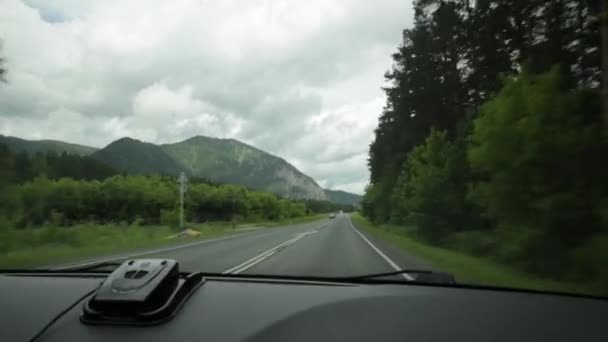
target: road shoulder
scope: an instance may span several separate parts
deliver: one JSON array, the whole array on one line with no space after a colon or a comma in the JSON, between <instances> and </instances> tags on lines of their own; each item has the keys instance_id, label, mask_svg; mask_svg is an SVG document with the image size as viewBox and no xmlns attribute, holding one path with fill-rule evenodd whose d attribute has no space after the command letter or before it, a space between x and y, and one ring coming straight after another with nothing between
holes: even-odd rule
<instances>
[{"instance_id":1,"label":"road shoulder","mask_svg":"<svg viewBox=\"0 0 608 342\"><path fill-rule=\"evenodd\" d=\"M364 226L349 218L348 219L353 228L354 228L363 235L375 246L391 260L402 269L433 270L440 271L430 263L418 257L404 251L401 247L374 234Z\"/></svg>"}]
</instances>

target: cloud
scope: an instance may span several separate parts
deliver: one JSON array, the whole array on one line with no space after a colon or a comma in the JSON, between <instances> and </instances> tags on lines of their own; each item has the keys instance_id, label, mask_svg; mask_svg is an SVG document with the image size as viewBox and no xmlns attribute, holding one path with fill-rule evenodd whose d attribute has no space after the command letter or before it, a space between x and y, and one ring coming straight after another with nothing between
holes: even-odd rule
<instances>
[{"instance_id":1,"label":"cloud","mask_svg":"<svg viewBox=\"0 0 608 342\"><path fill-rule=\"evenodd\" d=\"M123 119L128 130L134 132L140 132L139 136L146 140L161 143L174 142L175 137L188 137L194 135L213 135L223 137L229 137L237 135L240 130L241 121L231 113L227 113L193 96L193 87L189 85L184 85L177 89L169 89L164 82L156 82L138 91L132 99L132 111L133 115Z\"/></svg>"},{"instance_id":2,"label":"cloud","mask_svg":"<svg viewBox=\"0 0 608 342\"><path fill-rule=\"evenodd\" d=\"M197 134L240 139L282 157L327 186L361 192L368 176L365 158L384 99L381 90L383 73L391 66L390 56L399 43L402 29L412 22L411 4L398 0L314 0L305 2L280 0L236 1L187 0L167 1L136 0L132 1L57 0L52 2L40 0L0 1L0 35L4 42L2 54L6 57L9 83L0 87L0 133L29 138L52 138L100 146L124 135L157 143L177 141Z\"/></svg>"}]
</instances>

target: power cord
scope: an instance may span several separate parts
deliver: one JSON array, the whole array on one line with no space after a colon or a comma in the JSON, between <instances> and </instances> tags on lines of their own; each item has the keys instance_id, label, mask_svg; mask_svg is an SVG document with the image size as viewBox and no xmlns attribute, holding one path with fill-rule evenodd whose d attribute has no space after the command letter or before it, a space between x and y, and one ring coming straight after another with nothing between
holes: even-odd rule
<instances>
[{"instance_id":1,"label":"power cord","mask_svg":"<svg viewBox=\"0 0 608 342\"><path fill-rule=\"evenodd\" d=\"M28 342L34 342L38 340L51 326L72 309L86 298L94 293L98 290L101 285L101 282L97 287L78 298L75 302L65 309L59 313L51 320L35 335Z\"/></svg>"}]
</instances>

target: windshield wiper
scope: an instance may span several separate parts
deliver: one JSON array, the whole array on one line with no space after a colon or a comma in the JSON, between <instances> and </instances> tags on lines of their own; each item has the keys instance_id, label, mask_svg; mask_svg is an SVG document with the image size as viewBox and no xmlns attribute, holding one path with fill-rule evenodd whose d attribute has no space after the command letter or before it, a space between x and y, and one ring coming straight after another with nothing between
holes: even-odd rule
<instances>
[{"instance_id":1,"label":"windshield wiper","mask_svg":"<svg viewBox=\"0 0 608 342\"><path fill-rule=\"evenodd\" d=\"M367 274L358 276L336 277L295 276L287 275L261 275L239 274L207 273L201 273L205 276L218 277L245 278L264 278L300 280L355 282L371 282L375 283L388 282L395 283L396 279L385 279L388 277L400 275L406 275L405 281L415 283L438 284L456 284L455 278L452 274L427 270L421 270L404 269L395 271L382 273ZM111 272L122 264L124 260L111 261L95 263L83 266L76 266L72 267L68 266L58 269L6 269L0 270L0 274L4 273L33 274L44 274L95 273L106 274ZM100 269L108 268L108 270L100 270Z\"/></svg>"},{"instance_id":2,"label":"windshield wiper","mask_svg":"<svg viewBox=\"0 0 608 342\"><path fill-rule=\"evenodd\" d=\"M349 281L382 280L378 278L388 277L398 275L413 275L412 279L407 279L407 281L411 281L419 283L446 284L456 284L455 278L452 274L427 270L421 270L403 269L390 272L370 274L356 276L342 277L338 279Z\"/></svg>"},{"instance_id":3,"label":"windshield wiper","mask_svg":"<svg viewBox=\"0 0 608 342\"><path fill-rule=\"evenodd\" d=\"M370 274L356 276L338 277L299 275L279 275L251 274L243 273L239 274L209 273L203 272L202 275L206 277L229 278L237 279L241 278L246 279L252 278L263 279L290 280L295 281L314 281L344 283L366 283L370 284L387 283L410 283L414 284L455 285L456 283L455 277L452 274L427 270L417 270L406 269L391 272ZM397 275L412 275L411 279L402 279L398 280L385 278Z\"/></svg>"}]
</instances>

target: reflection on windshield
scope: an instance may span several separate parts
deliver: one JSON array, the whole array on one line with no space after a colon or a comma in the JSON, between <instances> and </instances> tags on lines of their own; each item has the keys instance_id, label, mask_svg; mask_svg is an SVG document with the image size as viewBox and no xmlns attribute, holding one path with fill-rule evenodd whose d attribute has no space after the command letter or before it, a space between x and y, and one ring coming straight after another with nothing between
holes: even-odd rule
<instances>
[{"instance_id":1,"label":"reflection on windshield","mask_svg":"<svg viewBox=\"0 0 608 342\"><path fill-rule=\"evenodd\" d=\"M126 13L125 5L101 2L73 8L58 4L43 6L10 1L0 4L0 11L16 15L2 24L0 62L0 268L78 267L136 257L160 257L178 260L183 270L230 274L255 274L319 277L351 277L394 272L405 281L424 275L452 274L457 282L602 295L608 295L608 191L602 157L608 154L607 124L608 114L608 23L601 21L600 2L518 1L382 1L371 9L356 1L317 7L294 1L279 8L265 1L247 6L186 3L181 6L151 6L127 21L111 13Z\"/></svg>"}]
</instances>

